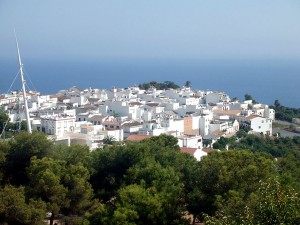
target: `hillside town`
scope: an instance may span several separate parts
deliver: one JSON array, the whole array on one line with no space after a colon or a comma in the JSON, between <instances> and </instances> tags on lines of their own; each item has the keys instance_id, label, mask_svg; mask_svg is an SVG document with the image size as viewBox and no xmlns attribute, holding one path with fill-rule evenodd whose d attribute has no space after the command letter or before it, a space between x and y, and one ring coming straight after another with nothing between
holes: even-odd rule
<instances>
[{"instance_id":1,"label":"hillside town","mask_svg":"<svg viewBox=\"0 0 300 225\"><path fill-rule=\"evenodd\" d=\"M67 90L62 90L55 94L43 94L31 91L26 94L29 108L31 125L33 130L41 131L45 133L57 143L86 145L91 149L102 148L105 144L115 141L119 142L128 141L137 142L163 133L177 137L179 145L183 151L191 154L199 160L212 146L220 137L231 137L242 127L249 127L251 132L266 135L272 135L272 122L275 116L275 111L264 104L257 104L251 100L241 101L235 99L231 100L229 96L223 92L193 90L189 87L184 87L177 89L158 90L152 86L147 90L143 90L136 86L125 88L113 88L109 90L92 88L84 89L75 86ZM16 122L20 120L25 120L25 115L22 110L23 100L17 90L7 94L0 95L0 105L9 112L10 122Z\"/></svg>"}]
</instances>

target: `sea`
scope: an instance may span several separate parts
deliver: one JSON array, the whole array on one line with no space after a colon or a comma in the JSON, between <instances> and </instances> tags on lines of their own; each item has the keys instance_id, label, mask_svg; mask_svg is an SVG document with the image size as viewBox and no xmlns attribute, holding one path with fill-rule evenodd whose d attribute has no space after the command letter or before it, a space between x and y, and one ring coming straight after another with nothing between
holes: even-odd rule
<instances>
[{"instance_id":1,"label":"sea","mask_svg":"<svg viewBox=\"0 0 300 225\"><path fill-rule=\"evenodd\" d=\"M231 98L236 97L243 100L245 94L249 94L258 102L272 105L275 100L279 100L282 105L296 108L300 108L300 62L291 60L191 60L185 59L181 60L177 59L164 60L152 59L112 59L90 60L85 59L79 60L33 60L23 59L25 77L27 85L27 89L40 91L41 93L50 94L56 93L62 89L68 89L73 86L77 86L83 89L90 88L109 89L113 87L122 88L137 85L144 82L155 81L159 82L172 81L180 86L184 85L186 81L190 81L192 89L216 91L222 91L228 94ZM11 60L0 60L0 93L6 93L12 90L20 90L21 85L18 76L18 63L17 59Z\"/></svg>"}]
</instances>

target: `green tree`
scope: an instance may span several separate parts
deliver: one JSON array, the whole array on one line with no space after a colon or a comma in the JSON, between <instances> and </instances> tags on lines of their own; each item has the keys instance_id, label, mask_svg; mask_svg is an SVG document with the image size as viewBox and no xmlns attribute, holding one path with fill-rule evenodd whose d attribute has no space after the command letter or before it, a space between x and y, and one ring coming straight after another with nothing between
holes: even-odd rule
<instances>
[{"instance_id":1,"label":"green tree","mask_svg":"<svg viewBox=\"0 0 300 225\"><path fill-rule=\"evenodd\" d=\"M98 202L94 198L94 193L90 183L89 184L88 180L90 176L88 169L80 163L76 164L70 165L66 167L65 174L61 182L68 191L66 197L70 203L70 204L62 208L62 212L66 215L76 215L81 216L93 209L97 206Z\"/></svg>"},{"instance_id":2,"label":"green tree","mask_svg":"<svg viewBox=\"0 0 300 225\"><path fill-rule=\"evenodd\" d=\"M30 179L30 185L29 189L30 195L34 197L41 198L47 205L47 210L52 213L50 220L50 225L53 225L54 216L59 213L62 208L66 208L70 206L70 200L67 198L68 190L62 183L63 176L65 172L65 164L63 161L55 160L45 157L41 159L38 159L34 156L28 169L28 176Z\"/></svg>"},{"instance_id":3,"label":"green tree","mask_svg":"<svg viewBox=\"0 0 300 225\"><path fill-rule=\"evenodd\" d=\"M248 94L245 94L244 96L245 100L253 100L252 96Z\"/></svg>"},{"instance_id":4,"label":"green tree","mask_svg":"<svg viewBox=\"0 0 300 225\"><path fill-rule=\"evenodd\" d=\"M51 152L48 153L49 157L54 159L66 161L66 165L75 165L80 163L87 167L89 166L91 159L91 155L88 146L84 145L73 145L69 146L63 145L56 145Z\"/></svg>"},{"instance_id":5,"label":"green tree","mask_svg":"<svg viewBox=\"0 0 300 225\"><path fill-rule=\"evenodd\" d=\"M194 183L195 189L191 191L190 202L194 209L198 209L198 212L193 211L198 215L205 213L212 215L219 209L221 209L228 215L235 216L239 214L241 209L245 207L247 203L252 202L254 197L252 194L258 189L259 181L265 180L276 172L273 160L267 155L257 153L253 154L246 151L223 151L221 152L213 152L209 154L200 161L199 166L196 172L198 175L198 179L195 178Z\"/></svg>"},{"instance_id":6,"label":"green tree","mask_svg":"<svg viewBox=\"0 0 300 225\"><path fill-rule=\"evenodd\" d=\"M163 224L162 217L161 219L162 213L163 203L161 200L161 198L155 189L146 189L138 185L131 185L124 188L120 189L118 199L116 203L116 209L113 216L113 220L115 221L115 224L150 224L156 224L160 223Z\"/></svg>"},{"instance_id":7,"label":"green tree","mask_svg":"<svg viewBox=\"0 0 300 225\"><path fill-rule=\"evenodd\" d=\"M116 139L115 138L115 137L111 135L107 135L103 140L103 143L106 144L110 145L114 143Z\"/></svg>"},{"instance_id":8,"label":"green tree","mask_svg":"<svg viewBox=\"0 0 300 225\"><path fill-rule=\"evenodd\" d=\"M41 158L45 156L50 152L53 147L53 142L47 139L47 137L42 133L38 132L34 132L30 134L26 132L22 132L18 134L9 142L10 146L10 150L7 155L6 160L5 173L6 171L6 180L9 180L11 184L17 185L24 185L28 184L28 178L25 170L29 167L30 163L31 157L36 156L37 158Z\"/></svg>"},{"instance_id":9,"label":"green tree","mask_svg":"<svg viewBox=\"0 0 300 225\"><path fill-rule=\"evenodd\" d=\"M134 224L138 225L147 224L160 224L164 225L171 224L186 224L186 223L179 214L178 217L172 217L165 213L169 211L165 209L171 203L165 201L165 193L160 193L154 188L145 188L137 184L133 184L120 189L116 203L116 210L114 211L113 218L114 224Z\"/></svg>"},{"instance_id":10,"label":"green tree","mask_svg":"<svg viewBox=\"0 0 300 225\"><path fill-rule=\"evenodd\" d=\"M186 81L184 86L187 87L191 87L191 81Z\"/></svg>"},{"instance_id":11,"label":"green tree","mask_svg":"<svg viewBox=\"0 0 300 225\"><path fill-rule=\"evenodd\" d=\"M8 142L6 141L4 141L0 140L0 185L3 184L4 184L5 167L6 163L6 157L8 153L10 150L10 146Z\"/></svg>"},{"instance_id":12,"label":"green tree","mask_svg":"<svg viewBox=\"0 0 300 225\"><path fill-rule=\"evenodd\" d=\"M274 104L275 108L279 108L281 105L279 101L280 100L275 100Z\"/></svg>"},{"instance_id":13,"label":"green tree","mask_svg":"<svg viewBox=\"0 0 300 225\"><path fill-rule=\"evenodd\" d=\"M263 182L259 190L258 201L255 208L254 217L254 221L257 221L257 224L262 223L267 225L278 224L300 224L300 199L298 193L291 189L286 189L281 185L277 179L270 179L266 182Z\"/></svg>"},{"instance_id":14,"label":"green tree","mask_svg":"<svg viewBox=\"0 0 300 225\"><path fill-rule=\"evenodd\" d=\"M127 184L139 184L145 188L154 188L161 197L161 201L163 202L163 207L164 217L160 216L163 221L163 219L171 221L180 218L182 210L182 200L184 196L183 191L184 184L180 179L180 173L176 172L174 168L170 166L164 167L158 162L151 158L147 158L147 159L139 163L128 169L126 177Z\"/></svg>"},{"instance_id":15,"label":"green tree","mask_svg":"<svg viewBox=\"0 0 300 225\"><path fill-rule=\"evenodd\" d=\"M245 100L252 100L252 101L255 105L257 103L250 94L245 94L244 96Z\"/></svg>"},{"instance_id":16,"label":"green tree","mask_svg":"<svg viewBox=\"0 0 300 225\"><path fill-rule=\"evenodd\" d=\"M60 212L66 216L73 215L81 216L83 215L97 205L97 201L93 199L94 196L92 188L88 181L89 177L89 170L80 163L76 164L66 164L66 162L61 160L56 160L46 157L39 159L33 157L30 167L28 169L28 174L30 181L29 193L35 197L39 197L47 203L47 210L52 213L52 217L50 219L50 224L52 224L54 216Z\"/></svg>"},{"instance_id":17,"label":"green tree","mask_svg":"<svg viewBox=\"0 0 300 225\"><path fill-rule=\"evenodd\" d=\"M298 193L291 189L287 189L283 187L280 183L277 178L271 178L263 182L260 182L260 186L257 192L256 203L251 206L246 206L243 212L237 217L233 217L221 211L219 211L214 217L206 216L205 220L205 224L210 225L234 225L243 224L252 225L261 224L265 225L282 224L290 225L299 224L300 220L300 199Z\"/></svg>"},{"instance_id":18,"label":"green tree","mask_svg":"<svg viewBox=\"0 0 300 225\"><path fill-rule=\"evenodd\" d=\"M93 172L90 181L96 194L98 198L105 202L109 201L116 196L117 191L124 183L124 176L129 168L141 160L142 158L147 157L149 149L148 145L138 144L134 144L128 143L123 146L110 146L107 148L101 149L97 149L91 153L91 169Z\"/></svg>"},{"instance_id":19,"label":"green tree","mask_svg":"<svg viewBox=\"0 0 300 225\"><path fill-rule=\"evenodd\" d=\"M178 85L171 81L164 81L163 83L159 83L155 81L151 81L151 82L139 84L138 87L144 90L148 90L151 87L153 87L159 90L170 89L170 88L173 89L178 89L179 87Z\"/></svg>"},{"instance_id":20,"label":"green tree","mask_svg":"<svg viewBox=\"0 0 300 225\"><path fill-rule=\"evenodd\" d=\"M300 170L300 152L296 150L288 152L284 157L283 157L278 160L278 165L277 163L279 173L280 175L279 177L281 182L285 185L295 189L300 192L300 176L299 178Z\"/></svg>"},{"instance_id":21,"label":"green tree","mask_svg":"<svg viewBox=\"0 0 300 225\"><path fill-rule=\"evenodd\" d=\"M1 138L5 138L5 132L9 130L10 124L9 120L10 121L9 117L3 107L0 107L0 135L3 135L1 136L0 137Z\"/></svg>"},{"instance_id":22,"label":"green tree","mask_svg":"<svg viewBox=\"0 0 300 225\"><path fill-rule=\"evenodd\" d=\"M97 208L95 208L92 212L88 212L85 214L85 218L83 222L83 225L108 225L112 224L112 219L111 221L112 215L112 213L110 209L109 211L107 206L106 208L106 205L99 203Z\"/></svg>"},{"instance_id":23,"label":"green tree","mask_svg":"<svg viewBox=\"0 0 300 225\"><path fill-rule=\"evenodd\" d=\"M42 224L46 211L46 207L45 203L40 200L35 200L31 199L28 201L26 201L24 188L22 187L17 188L11 185L7 185L0 189L0 224L28 225L38 225Z\"/></svg>"},{"instance_id":24,"label":"green tree","mask_svg":"<svg viewBox=\"0 0 300 225\"><path fill-rule=\"evenodd\" d=\"M227 147L228 146L236 141L236 137L234 136L233 136L229 138L222 137L216 142L213 144L213 148L216 149L225 150Z\"/></svg>"}]
</instances>

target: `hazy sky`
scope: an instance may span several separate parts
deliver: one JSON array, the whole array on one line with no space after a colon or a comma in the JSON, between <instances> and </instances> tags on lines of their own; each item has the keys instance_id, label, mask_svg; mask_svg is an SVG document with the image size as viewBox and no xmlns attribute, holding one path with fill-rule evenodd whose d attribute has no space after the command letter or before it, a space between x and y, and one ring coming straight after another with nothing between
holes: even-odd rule
<instances>
[{"instance_id":1,"label":"hazy sky","mask_svg":"<svg viewBox=\"0 0 300 225\"><path fill-rule=\"evenodd\" d=\"M16 53L13 29L16 29L23 57L34 59L38 58L51 59L78 59L123 58L158 58L197 59L300 59L300 0L294 0L155 0L51 0L47 1L37 0L0 0L0 58L16 58Z\"/></svg>"}]
</instances>

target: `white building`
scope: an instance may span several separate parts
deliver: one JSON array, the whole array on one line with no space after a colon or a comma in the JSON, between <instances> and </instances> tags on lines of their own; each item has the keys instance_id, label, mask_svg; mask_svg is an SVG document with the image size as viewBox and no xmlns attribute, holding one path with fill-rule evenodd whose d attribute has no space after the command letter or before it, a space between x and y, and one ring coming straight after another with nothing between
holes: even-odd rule
<instances>
[{"instance_id":1,"label":"white building","mask_svg":"<svg viewBox=\"0 0 300 225\"><path fill-rule=\"evenodd\" d=\"M261 133L267 135L272 135L272 120L267 118L264 118L256 115L252 115L247 117L246 117L244 121L244 125L246 125L250 126L251 130L254 132Z\"/></svg>"},{"instance_id":2,"label":"white building","mask_svg":"<svg viewBox=\"0 0 300 225\"><path fill-rule=\"evenodd\" d=\"M38 126L37 125L37 130L41 131L49 135L53 135L60 136L64 134L66 132L71 132L74 130L75 124L75 117L68 116L62 115L43 115L45 116L41 116L41 123L40 127Z\"/></svg>"},{"instance_id":3,"label":"white building","mask_svg":"<svg viewBox=\"0 0 300 225\"><path fill-rule=\"evenodd\" d=\"M186 135L177 137L178 139L178 143L179 147L195 148L202 149L203 147L203 143L202 136L189 136Z\"/></svg>"}]
</instances>

